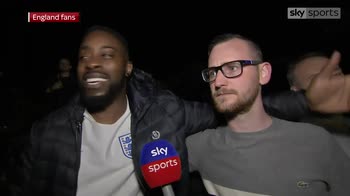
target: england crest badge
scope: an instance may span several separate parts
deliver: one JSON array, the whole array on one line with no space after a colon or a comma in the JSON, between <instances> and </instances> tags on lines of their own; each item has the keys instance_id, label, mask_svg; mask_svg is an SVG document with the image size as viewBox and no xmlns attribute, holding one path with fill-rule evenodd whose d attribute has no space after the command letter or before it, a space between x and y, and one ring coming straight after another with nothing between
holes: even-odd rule
<instances>
[{"instance_id":1,"label":"england crest badge","mask_svg":"<svg viewBox=\"0 0 350 196\"><path fill-rule=\"evenodd\" d=\"M132 157L132 140L131 135L130 133L125 135L119 136L119 141L124 154L126 157L131 159Z\"/></svg>"}]
</instances>

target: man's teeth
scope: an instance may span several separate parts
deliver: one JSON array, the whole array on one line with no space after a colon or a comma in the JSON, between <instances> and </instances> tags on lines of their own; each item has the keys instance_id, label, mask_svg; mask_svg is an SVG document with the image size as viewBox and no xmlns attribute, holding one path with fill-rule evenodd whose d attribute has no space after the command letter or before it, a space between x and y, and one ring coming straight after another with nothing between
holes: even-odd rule
<instances>
[{"instance_id":1,"label":"man's teeth","mask_svg":"<svg viewBox=\"0 0 350 196\"><path fill-rule=\"evenodd\" d=\"M102 78L89 78L85 81L88 83L95 83L108 81L106 79Z\"/></svg>"}]
</instances>

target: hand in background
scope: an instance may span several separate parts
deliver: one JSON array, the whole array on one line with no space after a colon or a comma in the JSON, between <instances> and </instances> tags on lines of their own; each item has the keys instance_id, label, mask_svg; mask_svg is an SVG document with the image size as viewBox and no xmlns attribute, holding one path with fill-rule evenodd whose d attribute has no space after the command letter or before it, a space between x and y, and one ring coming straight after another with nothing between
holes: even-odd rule
<instances>
[{"instance_id":1,"label":"hand in background","mask_svg":"<svg viewBox=\"0 0 350 196\"><path fill-rule=\"evenodd\" d=\"M309 86L306 91L306 96L308 100L310 109L314 111L325 113L341 113L350 111L350 74L344 75L339 66L341 55L338 51L334 51L328 63L323 67L321 71L311 82Z\"/></svg>"},{"instance_id":2,"label":"hand in background","mask_svg":"<svg viewBox=\"0 0 350 196\"><path fill-rule=\"evenodd\" d=\"M62 81L58 80L60 81L57 81L50 87L46 89L46 92L49 93L54 92L52 91L58 90L62 88L63 88L63 84Z\"/></svg>"}]
</instances>

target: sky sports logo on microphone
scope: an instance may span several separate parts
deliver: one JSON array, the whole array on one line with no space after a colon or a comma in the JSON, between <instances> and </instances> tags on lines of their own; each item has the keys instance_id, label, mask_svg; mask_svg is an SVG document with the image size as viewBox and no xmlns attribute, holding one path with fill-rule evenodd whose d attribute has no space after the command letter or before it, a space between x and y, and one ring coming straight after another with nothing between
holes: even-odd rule
<instances>
[{"instance_id":1,"label":"sky sports logo on microphone","mask_svg":"<svg viewBox=\"0 0 350 196\"><path fill-rule=\"evenodd\" d=\"M75 23L80 22L80 13L78 12L28 12L28 23Z\"/></svg>"},{"instance_id":2,"label":"sky sports logo on microphone","mask_svg":"<svg viewBox=\"0 0 350 196\"><path fill-rule=\"evenodd\" d=\"M288 8L287 11L287 15L288 19L341 19L341 8L337 7L329 8L331 7L317 7L319 8L313 7L315 8Z\"/></svg>"},{"instance_id":3,"label":"sky sports logo on microphone","mask_svg":"<svg viewBox=\"0 0 350 196\"><path fill-rule=\"evenodd\" d=\"M180 158L174 147L168 142L164 140L157 140L146 144L143 148L141 154L141 163L142 167L141 169L146 182L152 188L162 186L180 180L181 176L181 163Z\"/></svg>"}]
</instances>

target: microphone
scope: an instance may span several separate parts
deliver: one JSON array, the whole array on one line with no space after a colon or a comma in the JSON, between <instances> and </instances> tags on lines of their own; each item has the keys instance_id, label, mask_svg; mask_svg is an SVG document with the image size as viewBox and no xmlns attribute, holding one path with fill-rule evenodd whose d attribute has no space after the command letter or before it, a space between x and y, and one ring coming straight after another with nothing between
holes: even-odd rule
<instances>
[{"instance_id":1,"label":"microphone","mask_svg":"<svg viewBox=\"0 0 350 196\"><path fill-rule=\"evenodd\" d=\"M170 143L165 140L157 140L150 143L145 144L142 150L141 155L141 170L146 182L150 188L162 187L163 194L166 196L174 196L174 192L170 183L180 180L181 176L181 161L179 155L175 149Z\"/></svg>"}]
</instances>

